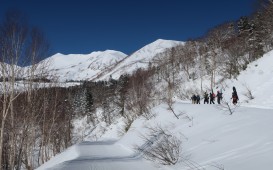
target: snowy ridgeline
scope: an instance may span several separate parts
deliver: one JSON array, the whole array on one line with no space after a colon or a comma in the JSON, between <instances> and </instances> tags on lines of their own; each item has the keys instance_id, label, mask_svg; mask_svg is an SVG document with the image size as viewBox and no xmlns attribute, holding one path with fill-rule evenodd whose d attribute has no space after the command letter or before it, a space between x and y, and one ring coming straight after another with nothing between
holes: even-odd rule
<instances>
[{"instance_id":1,"label":"snowy ridgeline","mask_svg":"<svg viewBox=\"0 0 273 170\"><path fill-rule=\"evenodd\" d=\"M174 99L173 110L179 117L177 120L167 105L162 104L153 108L151 113L155 116L148 120L141 116L131 124L129 131L124 136L120 137L118 132L125 123L120 119L106 129L105 133L98 139L99 142L84 142L73 146L61 153L37 169L51 169L112 170L144 169L147 170L159 169L164 170L198 169L215 170L219 169L242 170L271 170L273 166L273 126L272 122L273 118L273 91L271 90L273 86L273 51L267 54L262 58L250 64L247 69L240 74L236 80L229 80L221 83L218 87L222 89L226 101L230 104L230 99L233 85L237 88L238 94L240 99L238 107L231 106L234 112L231 116L227 109L218 105L194 105ZM151 162L144 159L142 154L134 151L134 148L144 146L148 149L154 145L154 139L148 146L143 139L143 135L147 137L149 130L154 127L159 127L168 131L182 142L180 149L178 162L174 165L159 165L157 161ZM250 91L254 99L250 99L248 95ZM196 88L199 86L198 79L195 83ZM187 86L194 87L190 82Z\"/></svg>"},{"instance_id":2,"label":"snowy ridgeline","mask_svg":"<svg viewBox=\"0 0 273 170\"><path fill-rule=\"evenodd\" d=\"M64 55L59 53L52 56L41 62L49 63L49 71L56 76L57 76L61 82L73 80L73 81L86 80L108 80L111 74L112 78L118 79L121 74L131 73L138 68L147 68L150 61L151 62L156 55L163 52L168 49L184 43L179 41L165 40L159 39L149 44L138 50L132 54L127 56L127 55L121 52L112 50L93 52L89 54L76 54Z\"/></svg>"}]
</instances>

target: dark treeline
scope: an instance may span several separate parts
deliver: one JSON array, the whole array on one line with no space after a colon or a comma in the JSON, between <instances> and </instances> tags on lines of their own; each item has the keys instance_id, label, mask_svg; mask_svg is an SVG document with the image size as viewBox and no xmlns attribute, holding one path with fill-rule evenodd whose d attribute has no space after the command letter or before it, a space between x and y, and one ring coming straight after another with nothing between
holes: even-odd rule
<instances>
[{"instance_id":1,"label":"dark treeline","mask_svg":"<svg viewBox=\"0 0 273 170\"><path fill-rule=\"evenodd\" d=\"M73 117L71 110L71 106L68 101L70 96L67 92L67 89L54 87L55 88L46 88L20 93L14 101L14 111L16 119L14 128L10 123L11 121L9 116L5 128L6 128L4 138L3 163L4 169L10 169L10 159L14 160L16 170L24 167L27 169L34 169L34 165L43 163L48 160L51 156L56 154L71 145L71 120ZM10 135L14 135L16 141L11 141ZM16 147L12 148L12 143L16 143ZM12 154L14 151L15 155Z\"/></svg>"}]
</instances>

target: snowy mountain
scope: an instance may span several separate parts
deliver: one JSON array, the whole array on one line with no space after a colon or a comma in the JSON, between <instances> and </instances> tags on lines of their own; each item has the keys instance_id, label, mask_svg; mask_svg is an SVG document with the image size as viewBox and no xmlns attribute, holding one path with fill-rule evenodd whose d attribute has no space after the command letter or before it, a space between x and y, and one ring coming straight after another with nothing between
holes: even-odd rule
<instances>
[{"instance_id":1,"label":"snowy mountain","mask_svg":"<svg viewBox=\"0 0 273 170\"><path fill-rule=\"evenodd\" d=\"M179 41L167 40L159 39L147 45L128 56L113 69L109 72L103 73L102 76L96 78L103 79L107 79L111 74L113 78L117 79L120 75L128 73L129 74L139 68L147 68L149 64L150 61L151 63L156 55L161 53L165 51L170 48L174 47L178 45L184 44L183 42Z\"/></svg>"},{"instance_id":2,"label":"snowy mountain","mask_svg":"<svg viewBox=\"0 0 273 170\"><path fill-rule=\"evenodd\" d=\"M208 104L193 105L188 101L184 101L174 98L173 111L180 117L177 119L165 103L161 104L151 109L154 116L148 120L146 118L140 117L133 122L128 132L120 138L118 131L124 126L124 121L120 119L110 126L100 138L98 142L84 142L73 146L61 153L37 169L50 169L113 170L144 169L151 170L155 169L162 170L178 170L182 169L189 170L195 169L204 170L256 170L260 169L265 170L271 170L273 166L273 126L272 122L273 118L273 80L272 76L273 70L273 50L256 61L250 64L246 70L241 72L237 79L227 80L218 85L218 89L222 87L224 100L228 103L233 111L232 115L224 105L206 105ZM179 161L174 165L160 165L155 162L149 162L143 159L141 154L137 154L134 150L135 146L141 146L150 147L156 142L153 140L147 145L143 139L143 135L148 134L149 128L158 126L167 130L182 141ZM238 95L240 100L238 106L233 106L230 100L233 85L237 88ZM190 83L182 86L199 86L199 80L195 80L195 83ZM246 94L249 90L253 95L254 99L250 99ZM204 86L209 86L208 82Z\"/></svg>"},{"instance_id":3,"label":"snowy mountain","mask_svg":"<svg viewBox=\"0 0 273 170\"><path fill-rule=\"evenodd\" d=\"M112 67L113 67L123 59L127 56L125 54L121 52L111 50L108 50L104 51L93 52L90 54L85 55L81 54L74 54L64 55L59 53L52 56L48 58L44 61L42 62L49 62L49 70L53 72L54 72L54 74L60 78L60 81L71 80L88 80L92 77L94 77L101 72L105 72Z\"/></svg>"},{"instance_id":4,"label":"snowy mountain","mask_svg":"<svg viewBox=\"0 0 273 170\"><path fill-rule=\"evenodd\" d=\"M183 42L159 39L154 42L143 47L132 54L128 56L121 52L110 50L99 52L93 52L87 55L77 54L64 55L59 53L52 56L48 58L42 62L49 62L50 64L49 71L53 71L56 76L60 78L60 81L73 80L88 80L109 79L110 75L112 75L112 77L117 79L122 74L128 73L129 74L138 68L144 68L148 67L149 62L153 60L156 55L165 51L166 49L171 48L180 44L183 44Z\"/></svg>"},{"instance_id":5,"label":"snowy mountain","mask_svg":"<svg viewBox=\"0 0 273 170\"><path fill-rule=\"evenodd\" d=\"M19 77L23 76L23 74L21 72L23 68L23 67L15 65L14 66L13 68L12 65L6 63L0 62L0 64L1 68L5 68L5 69L0 71L0 77L2 77L3 72L1 72L5 70L5 74L7 74L4 76L8 77L7 75L12 71L10 70L14 70L15 71L15 75Z\"/></svg>"}]
</instances>

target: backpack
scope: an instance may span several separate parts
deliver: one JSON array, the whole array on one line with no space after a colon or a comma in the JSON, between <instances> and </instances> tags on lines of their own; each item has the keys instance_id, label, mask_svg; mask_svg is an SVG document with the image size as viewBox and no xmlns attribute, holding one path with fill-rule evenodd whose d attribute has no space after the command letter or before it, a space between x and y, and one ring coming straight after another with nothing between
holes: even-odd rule
<instances>
[{"instance_id":1,"label":"backpack","mask_svg":"<svg viewBox=\"0 0 273 170\"><path fill-rule=\"evenodd\" d=\"M236 93L234 91L232 94L232 98L235 99L239 98L238 97Z\"/></svg>"}]
</instances>

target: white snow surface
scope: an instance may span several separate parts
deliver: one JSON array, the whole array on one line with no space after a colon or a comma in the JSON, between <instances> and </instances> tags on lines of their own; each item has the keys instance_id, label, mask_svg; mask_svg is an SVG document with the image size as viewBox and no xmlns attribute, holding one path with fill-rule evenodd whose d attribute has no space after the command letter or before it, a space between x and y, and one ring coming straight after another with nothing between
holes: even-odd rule
<instances>
[{"instance_id":1,"label":"white snow surface","mask_svg":"<svg viewBox=\"0 0 273 170\"><path fill-rule=\"evenodd\" d=\"M53 71L57 74L54 74L59 77L61 81L70 80L89 80L93 77L96 77L96 75L103 71L103 72L110 68L114 66L120 61L126 57L127 55L121 52L111 50L107 50L105 51L91 52L93 53L84 55L82 54L72 54L66 55L58 53L48 58L44 61L42 62L48 62L50 63L49 70Z\"/></svg>"},{"instance_id":2,"label":"white snow surface","mask_svg":"<svg viewBox=\"0 0 273 170\"><path fill-rule=\"evenodd\" d=\"M53 159L49 161L50 164L56 166L51 167L45 164L37 169L58 169L69 170L82 169L80 170L86 169L91 170L89 169L99 170L97 169L110 170L115 169L124 170L128 169L136 170L149 168L150 170L155 169L149 162L143 161L139 155L135 154L130 150L121 145L117 144L113 141L105 141L101 142L83 142L79 144L73 146L69 148L64 152L60 154Z\"/></svg>"},{"instance_id":3,"label":"white snow surface","mask_svg":"<svg viewBox=\"0 0 273 170\"><path fill-rule=\"evenodd\" d=\"M141 117L134 121L129 130L124 136L118 137L117 128L111 128L96 142L85 142L72 146L62 153L54 157L37 169L70 169L93 170L129 170L136 169L151 170L155 169L164 170L179 170L183 169L188 170L215 170L219 169L232 170L272 170L273 166L273 92L273 50L258 60L250 64L248 68L239 75L236 80L229 80L222 83L217 89L222 88L225 98L233 108L235 108L230 102L232 87L236 87L240 99L239 106L232 115L224 108L217 105L194 105L187 101L182 101L174 97L175 102L173 106L175 113L180 116L177 120L166 104L162 104L153 108L152 111L156 116L148 120ZM182 140L180 159L176 165L168 166L159 165L154 162L149 162L141 158L141 156L133 152L134 145L142 146L144 142L141 137L141 134L147 134L146 126L154 127L159 125L170 131L177 137ZM253 92L254 100L249 100L244 95L246 91L245 85ZM119 127L123 122L117 122L115 126ZM112 137L116 141L109 141ZM194 85L199 86L197 81Z\"/></svg>"}]
</instances>

